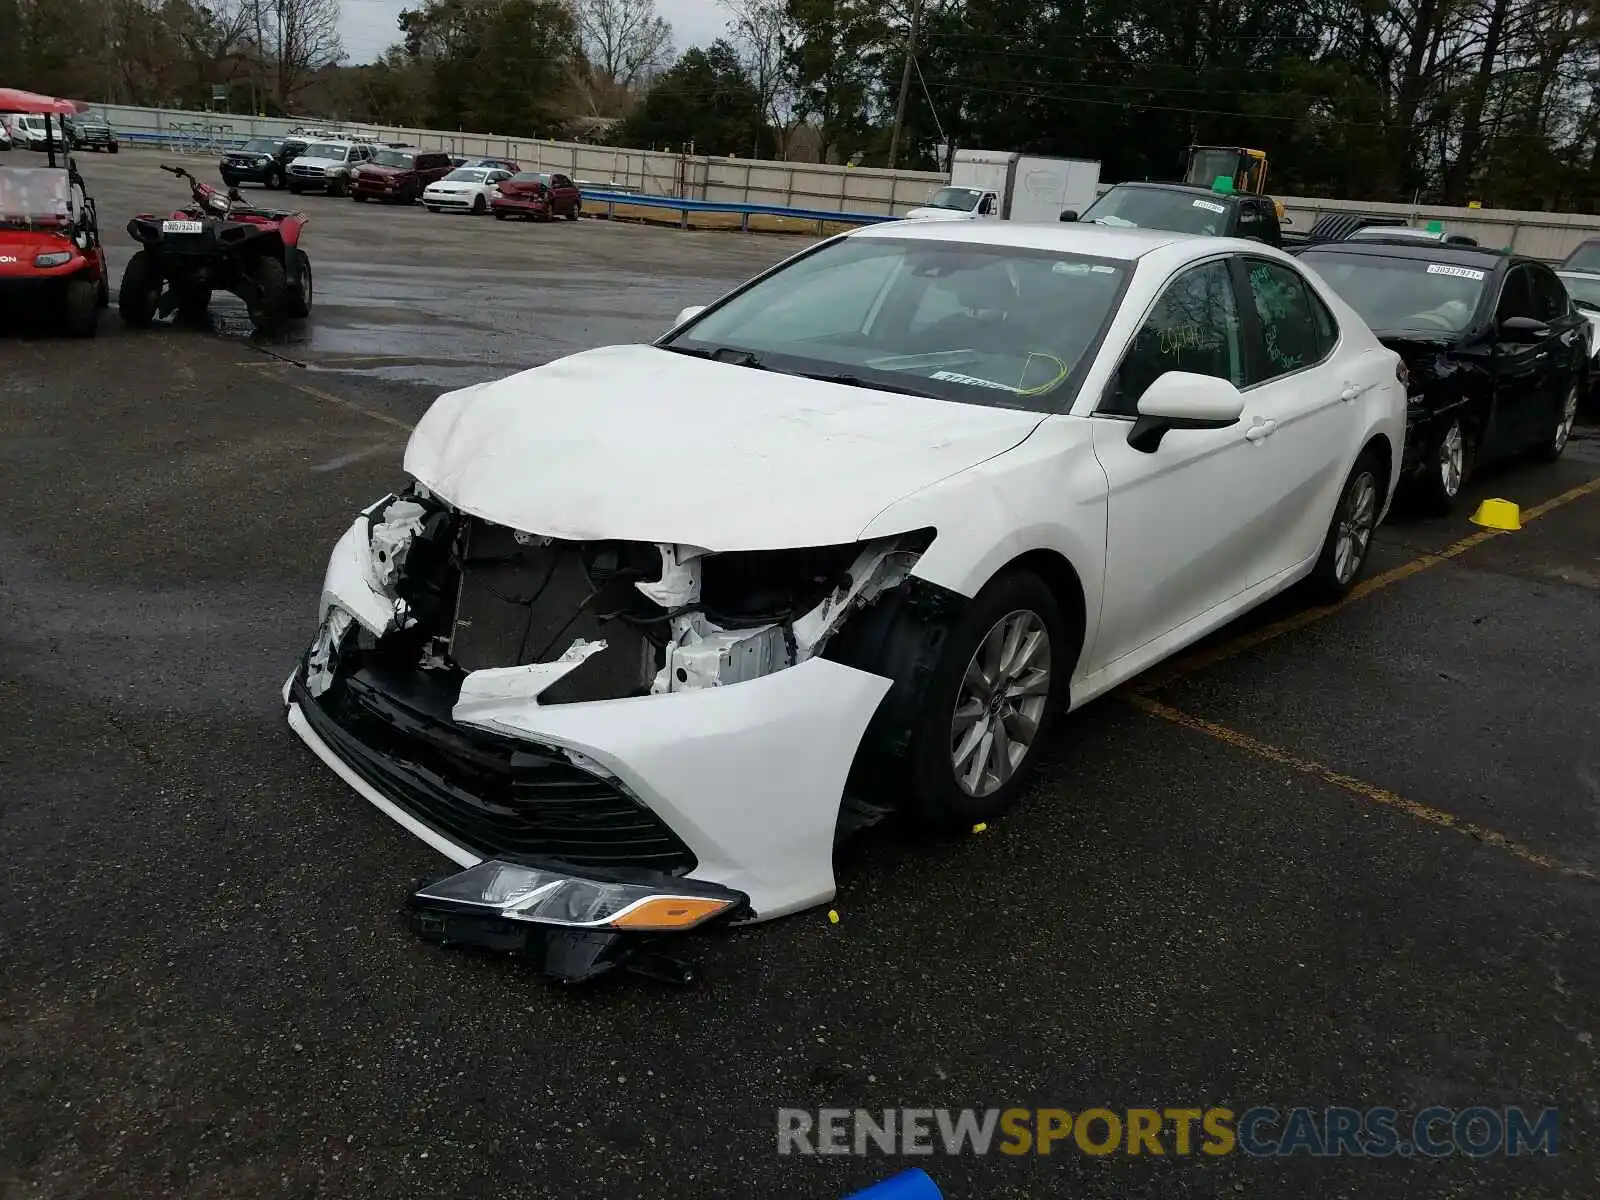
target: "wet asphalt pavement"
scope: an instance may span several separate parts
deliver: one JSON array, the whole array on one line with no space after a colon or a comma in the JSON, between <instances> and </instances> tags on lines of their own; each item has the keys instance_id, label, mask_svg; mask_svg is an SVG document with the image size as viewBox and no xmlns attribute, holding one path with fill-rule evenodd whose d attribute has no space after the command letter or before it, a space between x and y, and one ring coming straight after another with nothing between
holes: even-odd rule
<instances>
[{"instance_id":1,"label":"wet asphalt pavement","mask_svg":"<svg viewBox=\"0 0 1600 1200\"><path fill-rule=\"evenodd\" d=\"M1028 800L981 835L941 843L878 829L841 853L837 925L817 911L697 943L702 985L682 991L629 979L563 992L521 966L421 943L395 917L408 882L443 863L323 770L285 726L277 691L311 630L325 554L356 508L395 485L407 426L441 387L496 376L591 344L652 337L674 314L800 247L794 240L581 223L523 227L309 198L319 306L309 326L266 354L237 333L240 313L219 302L219 330L123 331L111 313L92 344L0 336L0 848L0 1196L582 1196L835 1198L911 1164L926 1167L950 1197L1593 1197L1597 1175L1595 1036L1600 1026L1600 761L1600 489L1303 625L1158 686L1137 704L1110 697L1060 724ZM1559 1155L1490 1162L1180 1156L779 1157L778 1107L884 1107L1469 1106L1561 1108ZM146 154L85 161L121 271L127 215L180 198ZM1533 506L1600 478L1600 441L1585 436L1558 466L1496 471L1471 488ZM1369 578L1452 545L1474 526L1398 516L1382 530ZM1287 597L1212 640L1211 650L1300 610Z\"/></svg>"}]
</instances>

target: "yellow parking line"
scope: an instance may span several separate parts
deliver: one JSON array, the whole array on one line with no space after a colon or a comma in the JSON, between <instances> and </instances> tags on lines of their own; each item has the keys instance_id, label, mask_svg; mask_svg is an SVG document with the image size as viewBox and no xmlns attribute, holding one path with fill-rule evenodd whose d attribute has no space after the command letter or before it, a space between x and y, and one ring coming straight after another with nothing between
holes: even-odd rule
<instances>
[{"instance_id":1,"label":"yellow parking line","mask_svg":"<svg viewBox=\"0 0 1600 1200\"><path fill-rule=\"evenodd\" d=\"M1133 695L1125 697L1133 706L1155 717L1204 734L1237 749L1335 785L1370 802L1396 810L1426 823L1463 834L1524 862L1582 882L1600 882L1594 871L1557 861L1491 829L1340 772L1311 760L1305 759L1232 728L1197 717L1145 696Z\"/></svg>"},{"instance_id":2,"label":"yellow parking line","mask_svg":"<svg viewBox=\"0 0 1600 1200\"><path fill-rule=\"evenodd\" d=\"M1214 647L1185 656L1165 666L1155 668L1125 685L1118 692L1126 698L1150 693L1194 672L1210 667L1264 643L1327 618L1362 598L1456 557L1488 540L1503 535L1503 530L1482 529L1458 540L1441 551L1426 554L1359 583L1342 599L1333 605L1308 608ZM1600 490L1600 476L1522 512L1521 520L1525 524L1569 503Z\"/></svg>"}]
</instances>

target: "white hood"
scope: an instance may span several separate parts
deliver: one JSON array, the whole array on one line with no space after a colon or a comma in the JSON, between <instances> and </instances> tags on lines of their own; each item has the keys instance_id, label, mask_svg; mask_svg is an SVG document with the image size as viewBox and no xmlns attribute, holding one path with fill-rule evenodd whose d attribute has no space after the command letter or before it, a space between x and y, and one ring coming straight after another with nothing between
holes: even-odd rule
<instances>
[{"instance_id":1,"label":"white hood","mask_svg":"<svg viewBox=\"0 0 1600 1200\"><path fill-rule=\"evenodd\" d=\"M346 161L342 159L333 159L301 156L292 161L291 166L300 166L319 167L325 170L337 167L343 167L347 165Z\"/></svg>"},{"instance_id":2,"label":"white hood","mask_svg":"<svg viewBox=\"0 0 1600 1200\"><path fill-rule=\"evenodd\" d=\"M718 552L850 543L888 504L1016 446L1044 419L1043 414L890 394L694 358L639 344L586 351L510 377L442 395L418 423L405 454L405 471L456 507L497 524L554 537L680 543Z\"/></svg>"}]
</instances>

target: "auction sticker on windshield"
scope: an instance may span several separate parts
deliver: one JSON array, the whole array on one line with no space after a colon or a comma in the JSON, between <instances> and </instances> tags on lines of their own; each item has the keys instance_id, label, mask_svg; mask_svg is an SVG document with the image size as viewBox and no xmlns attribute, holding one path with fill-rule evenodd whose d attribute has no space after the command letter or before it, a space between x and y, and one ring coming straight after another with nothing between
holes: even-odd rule
<instances>
[{"instance_id":1,"label":"auction sticker on windshield","mask_svg":"<svg viewBox=\"0 0 1600 1200\"><path fill-rule=\"evenodd\" d=\"M173 234L195 234L203 232L204 227L203 222L194 220L165 220L162 224L162 232Z\"/></svg>"},{"instance_id":2,"label":"auction sticker on windshield","mask_svg":"<svg viewBox=\"0 0 1600 1200\"><path fill-rule=\"evenodd\" d=\"M1486 272L1482 270L1441 264L1430 264L1427 268L1427 273L1431 274L1452 276L1481 282L1486 276Z\"/></svg>"},{"instance_id":3,"label":"auction sticker on windshield","mask_svg":"<svg viewBox=\"0 0 1600 1200\"><path fill-rule=\"evenodd\" d=\"M1192 203L1194 207L1201 208L1219 214L1223 213L1227 210L1224 205L1201 199L1195 199Z\"/></svg>"}]
</instances>

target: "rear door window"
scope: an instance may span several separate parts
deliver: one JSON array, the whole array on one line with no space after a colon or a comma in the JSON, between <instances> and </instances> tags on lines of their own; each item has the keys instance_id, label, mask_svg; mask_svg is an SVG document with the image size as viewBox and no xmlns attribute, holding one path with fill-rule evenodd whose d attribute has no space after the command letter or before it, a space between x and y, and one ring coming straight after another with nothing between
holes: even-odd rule
<instances>
[{"instance_id":1,"label":"rear door window","mask_svg":"<svg viewBox=\"0 0 1600 1200\"><path fill-rule=\"evenodd\" d=\"M1284 264L1249 258L1246 262L1249 292L1256 320L1257 336L1252 339L1249 383L1254 384L1301 370L1319 363L1333 349L1324 324L1328 318L1324 308L1319 322L1320 301L1316 301L1299 272Z\"/></svg>"}]
</instances>

